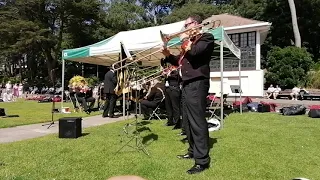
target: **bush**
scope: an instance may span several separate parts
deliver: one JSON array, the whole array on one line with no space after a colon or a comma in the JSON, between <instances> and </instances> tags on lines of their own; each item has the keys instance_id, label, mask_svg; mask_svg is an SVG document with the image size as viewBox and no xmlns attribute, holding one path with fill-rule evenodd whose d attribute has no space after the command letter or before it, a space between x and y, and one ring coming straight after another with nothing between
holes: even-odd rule
<instances>
[{"instance_id":1,"label":"bush","mask_svg":"<svg viewBox=\"0 0 320 180\"><path fill-rule=\"evenodd\" d=\"M312 56L307 52L305 48L300 48L289 46L291 47L282 48L276 47L272 48L272 50L268 52L267 59L267 72L265 76L267 85L272 84L277 84L283 88L292 88L295 86L306 86L308 79L308 73L310 69L313 65Z\"/></svg>"},{"instance_id":2,"label":"bush","mask_svg":"<svg viewBox=\"0 0 320 180\"><path fill-rule=\"evenodd\" d=\"M91 76L93 77L85 78L85 79L88 84L89 87L93 87L97 85L99 82L99 78L95 77L97 76Z\"/></svg>"},{"instance_id":3,"label":"bush","mask_svg":"<svg viewBox=\"0 0 320 180\"><path fill-rule=\"evenodd\" d=\"M320 89L320 70L314 71L315 70L311 71L308 73L307 86L309 88L316 89Z\"/></svg>"}]
</instances>

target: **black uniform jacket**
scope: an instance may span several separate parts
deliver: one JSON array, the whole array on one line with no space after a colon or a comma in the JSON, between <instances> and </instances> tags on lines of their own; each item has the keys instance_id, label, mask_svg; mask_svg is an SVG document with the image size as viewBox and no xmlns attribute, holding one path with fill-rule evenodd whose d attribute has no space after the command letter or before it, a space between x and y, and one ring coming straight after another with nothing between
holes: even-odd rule
<instances>
[{"instance_id":1,"label":"black uniform jacket","mask_svg":"<svg viewBox=\"0 0 320 180\"><path fill-rule=\"evenodd\" d=\"M152 101L158 104L158 103L162 102L160 101L164 98L163 94L164 96L164 84L162 83L158 83L153 87L152 87L150 92L148 96L147 95L147 100ZM159 90L160 89L162 90Z\"/></svg>"},{"instance_id":2,"label":"black uniform jacket","mask_svg":"<svg viewBox=\"0 0 320 180\"><path fill-rule=\"evenodd\" d=\"M191 81L196 79L205 78L210 78L210 69L209 65L214 48L214 37L212 34L208 33L203 33L201 37L196 42L191 45L191 50L187 51L183 59L182 60L181 72L182 76L182 80L183 82L187 81ZM178 66L180 55L177 56L171 55L170 56L165 58L163 62L168 62L172 64L173 65Z\"/></svg>"},{"instance_id":3,"label":"black uniform jacket","mask_svg":"<svg viewBox=\"0 0 320 180\"><path fill-rule=\"evenodd\" d=\"M115 92L114 90L117 84L117 77L116 73L115 73L110 70L111 71L109 71L105 74L104 83L104 93L110 93L114 94Z\"/></svg>"}]
</instances>

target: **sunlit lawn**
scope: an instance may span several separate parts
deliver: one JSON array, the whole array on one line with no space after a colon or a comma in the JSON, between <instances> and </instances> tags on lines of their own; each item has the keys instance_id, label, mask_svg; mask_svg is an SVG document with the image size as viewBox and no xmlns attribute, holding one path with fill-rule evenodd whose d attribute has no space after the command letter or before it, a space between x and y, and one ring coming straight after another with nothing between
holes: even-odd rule
<instances>
[{"instance_id":1,"label":"sunlit lawn","mask_svg":"<svg viewBox=\"0 0 320 180\"><path fill-rule=\"evenodd\" d=\"M0 104L0 108L4 108L6 113L6 115L19 115L19 117L1 118L0 116L0 128L10 127L28 124L41 123L51 121L51 113L52 103L39 103L36 101L30 101L32 100L27 101L19 100L20 101L12 102L6 102L8 103L1 102ZM54 116L54 120L57 120L62 117L66 116L70 116L70 114L55 113ZM84 117L88 116L85 112L80 113L76 113L72 112L72 113L77 115L78 116ZM71 103L64 103L65 108L66 107L73 107ZM58 103L55 103L55 108L60 108L62 104ZM94 112L89 115L95 115L99 114L99 112Z\"/></svg>"},{"instance_id":2,"label":"sunlit lawn","mask_svg":"<svg viewBox=\"0 0 320 180\"><path fill-rule=\"evenodd\" d=\"M123 125L127 122L119 122L82 130L88 134L77 139L59 139L56 134L36 139L13 143L0 145L0 160L3 164L0 168L0 179L15 179L32 180L36 179L93 180L102 180L112 176L129 174L138 175L150 180L176 180L180 179L219 180L250 179L254 180L261 179L291 179L297 177L303 177L311 179L320 179L320 157L319 153L320 145L320 120L312 119L305 116L286 117L276 114L267 114L249 113L244 115L232 114L226 121L224 128L220 131L211 133L212 148L210 152L212 159L211 168L198 175L189 175L184 172L193 165L193 160L178 160L175 155L185 153L188 146L180 141L183 137L177 136L178 130L173 130L169 127L163 126L164 121L154 121L144 126L150 129L144 128L142 135L147 146L150 156L127 147L120 152L116 153L121 146L120 139Z\"/></svg>"}]
</instances>

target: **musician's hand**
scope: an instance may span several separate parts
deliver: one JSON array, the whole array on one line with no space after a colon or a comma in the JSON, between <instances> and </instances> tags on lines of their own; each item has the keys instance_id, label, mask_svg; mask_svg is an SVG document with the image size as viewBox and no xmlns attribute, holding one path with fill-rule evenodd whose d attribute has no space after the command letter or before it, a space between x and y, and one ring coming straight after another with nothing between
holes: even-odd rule
<instances>
[{"instance_id":1,"label":"musician's hand","mask_svg":"<svg viewBox=\"0 0 320 180\"><path fill-rule=\"evenodd\" d=\"M162 47L161 50L164 56L168 57L168 55L169 57L171 53L170 52L167 48Z\"/></svg>"}]
</instances>

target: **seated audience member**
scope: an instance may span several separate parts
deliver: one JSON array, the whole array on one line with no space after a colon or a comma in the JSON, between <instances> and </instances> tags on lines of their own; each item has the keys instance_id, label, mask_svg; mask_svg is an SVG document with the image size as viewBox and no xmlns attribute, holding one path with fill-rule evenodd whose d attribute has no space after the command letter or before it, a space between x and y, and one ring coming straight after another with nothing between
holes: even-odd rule
<instances>
[{"instance_id":1,"label":"seated audience member","mask_svg":"<svg viewBox=\"0 0 320 180\"><path fill-rule=\"evenodd\" d=\"M278 84L274 90L273 97L275 99L277 99L277 97L281 91L281 88L279 86Z\"/></svg>"},{"instance_id":2,"label":"seated audience member","mask_svg":"<svg viewBox=\"0 0 320 180\"><path fill-rule=\"evenodd\" d=\"M156 79L154 85L150 88L148 93L147 94L141 102L141 110L144 115L144 120L150 119L149 118L152 112L159 104L164 97L164 84L157 80Z\"/></svg>"},{"instance_id":3,"label":"seated audience member","mask_svg":"<svg viewBox=\"0 0 320 180\"><path fill-rule=\"evenodd\" d=\"M301 88L300 89L299 95L301 96L301 100L305 99L304 98L304 95L308 95L309 93L309 91L308 91L303 87Z\"/></svg>"},{"instance_id":4,"label":"seated audience member","mask_svg":"<svg viewBox=\"0 0 320 180\"><path fill-rule=\"evenodd\" d=\"M271 84L267 91L267 98L270 99L270 98L273 94L275 90L275 89L272 84Z\"/></svg>"},{"instance_id":5,"label":"seated audience member","mask_svg":"<svg viewBox=\"0 0 320 180\"><path fill-rule=\"evenodd\" d=\"M299 88L295 86L292 90L292 94L291 92L290 95L292 99L293 100L297 100L298 97L300 93L300 88Z\"/></svg>"}]
</instances>

